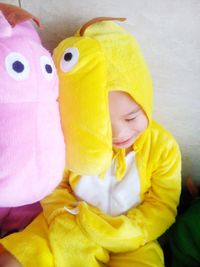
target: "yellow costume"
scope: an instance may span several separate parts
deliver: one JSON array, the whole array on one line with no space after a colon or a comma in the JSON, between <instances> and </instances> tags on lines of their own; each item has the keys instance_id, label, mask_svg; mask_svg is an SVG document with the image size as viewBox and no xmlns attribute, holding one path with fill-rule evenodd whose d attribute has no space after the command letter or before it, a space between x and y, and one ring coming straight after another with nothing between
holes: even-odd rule
<instances>
[{"instance_id":1,"label":"yellow costume","mask_svg":"<svg viewBox=\"0 0 200 267\"><path fill-rule=\"evenodd\" d=\"M179 200L181 179L181 160L178 146L171 134L151 119L152 98L151 78L139 48L134 38L128 33L116 24L103 18L98 21L94 20L84 25L75 36L61 42L54 52L54 57L60 80L60 104L63 129L67 146L67 169L62 182L58 188L42 202L44 212L33 221L25 230L2 239L0 243L15 256L25 267L97 267L101 266L120 267L132 266L137 267L144 266L159 267L164 266L162 250L155 240L173 223L176 215L176 208ZM108 92L117 89L125 91L142 107L148 119L148 127L139 137L133 145L133 151L125 157L125 149L116 149L112 152L112 137L108 106Z\"/></svg>"}]
</instances>

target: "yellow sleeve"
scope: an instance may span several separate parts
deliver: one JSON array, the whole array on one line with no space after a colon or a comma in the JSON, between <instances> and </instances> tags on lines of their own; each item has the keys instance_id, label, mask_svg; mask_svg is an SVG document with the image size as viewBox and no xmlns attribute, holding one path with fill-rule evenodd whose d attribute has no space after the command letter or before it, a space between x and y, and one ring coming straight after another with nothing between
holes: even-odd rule
<instances>
[{"instance_id":1,"label":"yellow sleeve","mask_svg":"<svg viewBox=\"0 0 200 267\"><path fill-rule=\"evenodd\" d=\"M90 239L82 228L77 224L76 217L76 211L73 215L73 210L77 208L78 203L77 200L73 194L71 188L68 183L69 176L70 172L66 170L62 181L60 185L53 191L51 195L47 196L41 203L43 208L43 213L48 223L49 231L48 236L53 256L55 262L55 266L63 267L67 265L70 266L82 266L82 262L84 262L86 266L97 266L97 260L104 262L108 261L108 252L103 248L97 245L94 241Z\"/></svg>"},{"instance_id":2,"label":"yellow sleeve","mask_svg":"<svg viewBox=\"0 0 200 267\"><path fill-rule=\"evenodd\" d=\"M54 261L49 242L48 233L48 226L46 222L42 213L37 216L35 220L26 228L23 231L11 234L7 236L0 240L0 244L14 256L20 262L23 267L36 267L36 266L54 267Z\"/></svg>"},{"instance_id":3,"label":"yellow sleeve","mask_svg":"<svg viewBox=\"0 0 200 267\"><path fill-rule=\"evenodd\" d=\"M71 187L70 186L68 182L69 175L70 171L66 170L64 172L63 178L61 182L57 188L49 195L42 200L41 203L43 210L44 217L45 217L49 225L54 219L54 218L63 213L67 213L66 208L73 210L77 205L77 201L75 197L72 193Z\"/></svg>"},{"instance_id":4,"label":"yellow sleeve","mask_svg":"<svg viewBox=\"0 0 200 267\"><path fill-rule=\"evenodd\" d=\"M88 236L98 244L112 252L123 252L136 249L147 242L158 238L175 220L177 206L179 201L181 186L181 158L179 148L175 141L170 143L160 156L160 161L157 167L152 173L152 185L150 189L146 194L143 202L139 205L131 210L125 215L114 217L109 216L102 213L97 209L88 205L83 202L79 204L79 213L77 216L77 221L82 228L87 232Z\"/></svg>"}]
</instances>

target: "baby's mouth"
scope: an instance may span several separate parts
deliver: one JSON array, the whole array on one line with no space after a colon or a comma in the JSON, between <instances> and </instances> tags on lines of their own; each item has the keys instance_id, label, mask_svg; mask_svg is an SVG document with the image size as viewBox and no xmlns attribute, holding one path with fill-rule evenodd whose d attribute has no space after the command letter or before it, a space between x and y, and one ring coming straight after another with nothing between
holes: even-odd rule
<instances>
[{"instance_id":1,"label":"baby's mouth","mask_svg":"<svg viewBox=\"0 0 200 267\"><path fill-rule=\"evenodd\" d=\"M121 141L113 141L113 145L124 145L129 142L131 138L128 138L128 139Z\"/></svg>"}]
</instances>

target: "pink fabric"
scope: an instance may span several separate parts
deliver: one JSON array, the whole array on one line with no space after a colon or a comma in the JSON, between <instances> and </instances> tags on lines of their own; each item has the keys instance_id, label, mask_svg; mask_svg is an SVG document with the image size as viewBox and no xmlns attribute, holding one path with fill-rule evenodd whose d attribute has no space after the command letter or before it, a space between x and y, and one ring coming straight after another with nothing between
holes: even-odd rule
<instances>
[{"instance_id":1,"label":"pink fabric","mask_svg":"<svg viewBox=\"0 0 200 267\"><path fill-rule=\"evenodd\" d=\"M0 136L0 145L1 149L0 164L0 199L1 207L14 207L35 202L40 200L52 191L61 179L64 165L63 154L63 140L61 134L58 107L58 103L44 102L39 103L9 103L0 105L0 123L1 127Z\"/></svg>"},{"instance_id":2,"label":"pink fabric","mask_svg":"<svg viewBox=\"0 0 200 267\"><path fill-rule=\"evenodd\" d=\"M24 22L12 28L10 34L0 35L0 207L17 207L39 201L53 190L57 185L61 179L65 163L65 149L64 140L61 128L58 104L57 102L58 92L58 79L55 67L49 52L43 47L36 32L30 22ZM0 13L0 22L6 27L10 27L5 22L2 13Z\"/></svg>"}]
</instances>

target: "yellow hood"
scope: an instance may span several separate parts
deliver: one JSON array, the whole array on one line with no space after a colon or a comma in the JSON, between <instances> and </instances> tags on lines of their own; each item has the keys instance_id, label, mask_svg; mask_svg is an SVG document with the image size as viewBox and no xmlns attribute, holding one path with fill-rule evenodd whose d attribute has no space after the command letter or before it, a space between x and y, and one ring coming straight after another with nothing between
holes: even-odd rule
<instances>
[{"instance_id":1,"label":"yellow hood","mask_svg":"<svg viewBox=\"0 0 200 267\"><path fill-rule=\"evenodd\" d=\"M62 123L66 144L67 168L75 173L83 175L101 175L108 169L111 163L113 155L112 146L112 136L108 102L108 92L117 89L124 91L130 94L133 98L144 110L149 120L149 127L151 123L152 103L152 84L150 75L138 45L133 36L115 23L111 21L114 18L98 18L90 21L82 26L75 36L63 40L54 51L54 57L57 68L60 81L60 95L59 99ZM121 176L125 169L123 158L124 154L124 149L118 152L119 157L118 176ZM135 141L139 142L142 137L142 135Z\"/></svg>"}]
</instances>

